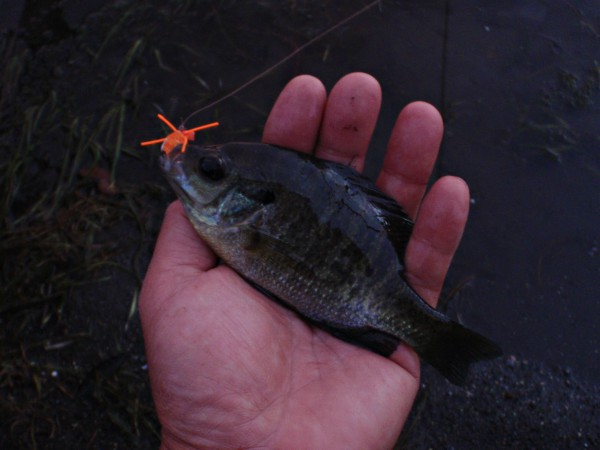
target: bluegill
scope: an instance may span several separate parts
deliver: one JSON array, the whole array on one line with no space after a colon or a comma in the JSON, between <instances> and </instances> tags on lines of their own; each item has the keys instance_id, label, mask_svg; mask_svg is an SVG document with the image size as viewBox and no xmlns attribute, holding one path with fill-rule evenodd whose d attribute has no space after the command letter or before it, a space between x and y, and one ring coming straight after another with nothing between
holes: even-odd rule
<instances>
[{"instance_id":1,"label":"bluegill","mask_svg":"<svg viewBox=\"0 0 600 450\"><path fill-rule=\"evenodd\" d=\"M346 166L266 144L231 143L220 146L188 146L184 153L176 149L161 156L161 166L182 203L191 222L201 237L223 261L266 294L293 309L304 318L340 338L388 357L402 341L408 343L422 358L455 384L464 384L470 363L496 357L502 352L495 343L453 321L427 304L408 284L404 277L403 256L414 224L398 204L379 190L373 182Z\"/></svg>"}]
</instances>

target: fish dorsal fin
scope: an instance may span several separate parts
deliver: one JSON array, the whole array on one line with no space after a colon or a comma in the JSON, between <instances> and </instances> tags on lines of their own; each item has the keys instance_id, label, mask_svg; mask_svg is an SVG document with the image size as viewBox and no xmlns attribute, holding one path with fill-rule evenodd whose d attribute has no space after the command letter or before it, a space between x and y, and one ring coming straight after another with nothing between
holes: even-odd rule
<instances>
[{"instance_id":1,"label":"fish dorsal fin","mask_svg":"<svg viewBox=\"0 0 600 450\"><path fill-rule=\"evenodd\" d=\"M372 180L349 167L338 163L328 162L327 165L329 169L337 173L349 187L363 194L377 220L386 231L392 244L400 256L404 257L405 250L411 235L413 229L414 223L400 205L393 199L381 191Z\"/></svg>"}]
</instances>

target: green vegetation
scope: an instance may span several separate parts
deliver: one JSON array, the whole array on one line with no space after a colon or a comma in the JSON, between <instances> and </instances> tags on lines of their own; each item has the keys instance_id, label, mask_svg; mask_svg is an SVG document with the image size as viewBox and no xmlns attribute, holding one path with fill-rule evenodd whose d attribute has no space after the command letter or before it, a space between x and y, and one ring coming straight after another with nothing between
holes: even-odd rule
<instances>
[{"instance_id":1,"label":"green vegetation","mask_svg":"<svg viewBox=\"0 0 600 450\"><path fill-rule=\"evenodd\" d=\"M141 274L168 195L162 183L132 182L128 171L148 170L154 155L136 149L130 128L143 102L140 92L140 59L147 39L138 36L120 55L113 42L125 39L120 28L135 16L133 6L120 18L91 58L85 46L98 32L89 21L79 42L70 42L70 61L59 61L55 70L52 63L61 57L59 46L42 48L36 54L17 38L3 41L0 57L3 66L1 109L2 117L0 180L0 257L2 264L0 287L0 414L3 447L45 447L47 441L94 445L108 429L117 427L116 442L128 447L156 443L159 431L149 392L139 326L135 315ZM117 282L122 289L116 297L124 304L110 304L110 293Z\"/></svg>"},{"instance_id":2,"label":"green vegetation","mask_svg":"<svg viewBox=\"0 0 600 450\"><path fill-rule=\"evenodd\" d=\"M165 208L173 197L155 163L159 149L139 149L140 140L159 138L162 130L154 115L160 111L175 121L238 86L296 48L354 8L328 10L316 19L308 6L273 3L255 6L250 13L258 16L257 23L275 14L278 25L271 30L240 29L240 23L252 23L236 1L111 2L79 22L70 22L59 30L45 9L33 11L36 26L16 36L7 35L0 39L0 260L0 448L69 448L84 447L156 448L160 433L150 394L137 306L140 285ZM235 100L202 113L209 121L227 117L218 133L256 138L277 90L261 88L261 82L231 99ZM278 73L281 79L289 79L290 73ZM194 117L191 126L205 118Z\"/></svg>"}]
</instances>

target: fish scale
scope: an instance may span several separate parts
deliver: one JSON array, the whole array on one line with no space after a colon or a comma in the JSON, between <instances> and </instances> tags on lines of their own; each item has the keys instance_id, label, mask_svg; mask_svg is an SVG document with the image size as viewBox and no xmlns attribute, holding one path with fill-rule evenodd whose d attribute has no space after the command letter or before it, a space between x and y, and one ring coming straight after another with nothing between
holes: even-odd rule
<instances>
[{"instance_id":1,"label":"fish scale","mask_svg":"<svg viewBox=\"0 0 600 450\"><path fill-rule=\"evenodd\" d=\"M470 363L499 356L502 352L493 342L453 321L428 305L405 281L403 257L413 224L398 204L379 190L374 183L346 166L266 144L232 143L219 146L188 146L186 152L175 150L163 154L161 161L162 168L179 197L194 228L221 259L266 295L299 313L301 317L329 331L337 337L388 357L402 340L411 345L421 357L455 384L464 383Z\"/></svg>"}]
</instances>

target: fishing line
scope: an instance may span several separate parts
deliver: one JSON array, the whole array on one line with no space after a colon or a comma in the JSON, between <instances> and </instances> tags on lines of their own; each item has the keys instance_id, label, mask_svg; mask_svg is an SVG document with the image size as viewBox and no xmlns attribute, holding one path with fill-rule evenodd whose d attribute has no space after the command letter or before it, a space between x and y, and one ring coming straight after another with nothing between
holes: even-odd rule
<instances>
[{"instance_id":1,"label":"fishing line","mask_svg":"<svg viewBox=\"0 0 600 450\"><path fill-rule=\"evenodd\" d=\"M322 32L298 48L276 63L263 71L224 96L199 109L198 109L185 118L183 122L184 124L195 115L208 109L233 96L244 89L268 74L292 58L300 52L321 39L333 31L339 28L360 15L377 5L382 0L375 0L365 6L359 10L338 22L338 23Z\"/></svg>"}]
</instances>

